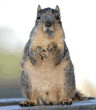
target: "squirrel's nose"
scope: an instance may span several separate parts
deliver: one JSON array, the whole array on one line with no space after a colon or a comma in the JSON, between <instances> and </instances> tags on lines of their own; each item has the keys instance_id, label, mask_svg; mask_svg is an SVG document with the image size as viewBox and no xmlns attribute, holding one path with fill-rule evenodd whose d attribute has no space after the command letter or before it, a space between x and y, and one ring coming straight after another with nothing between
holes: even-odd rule
<instances>
[{"instance_id":1,"label":"squirrel's nose","mask_svg":"<svg viewBox=\"0 0 96 110\"><path fill-rule=\"evenodd\" d=\"M50 27L52 24L51 25L50 21L47 21L45 24L46 27Z\"/></svg>"}]
</instances>

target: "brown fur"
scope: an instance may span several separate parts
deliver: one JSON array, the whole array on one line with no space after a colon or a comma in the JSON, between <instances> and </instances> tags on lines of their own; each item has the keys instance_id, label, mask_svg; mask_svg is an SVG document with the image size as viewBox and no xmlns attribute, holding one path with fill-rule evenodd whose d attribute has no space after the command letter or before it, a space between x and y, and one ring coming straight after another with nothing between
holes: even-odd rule
<instances>
[{"instance_id":1,"label":"brown fur","mask_svg":"<svg viewBox=\"0 0 96 110\"><path fill-rule=\"evenodd\" d=\"M26 45L24 49L24 52L20 63L23 70L22 72L21 79L22 88L22 92L27 101L23 102L22 100L21 105L29 105L27 104L34 105L39 105L48 104L46 105L53 104L72 104L72 100L78 99L79 100L84 100L84 98L81 98L80 93L76 93L75 83L74 68L70 58L69 52L65 42L64 39L65 38L63 30L60 19L60 11L58 6L56 6L56 10L50 9L50 8L43 10L42 11L40 5L37 10L37 14L40 14L40 16L38 15L37 19L36 24L30 35L30 39ZM47 16L47 21L46 19Z\"/></svg>"},{"instance_id":2,"label":"brown fur","mask_svg":"<svg viewBox=\"0 0 96 110\"><path fill-rule=\"evenodd\" d=\"M63 43L64 41L63 41L63 36L61 35L62 34L62 29L59 27L57 25L53 27L55 27L55 32L54 35L52 36L52 38L47 38L45 37L46 36L46 33L45 33L42 31L42 24L40 26L36 27L36 29L35 32L36 34L34 35L34 37L31 38L33 42L31 43L31 47L33 51L37 46L42 46L45 50L47 50L47 47L50 42L55 42L56 44L58 44L58 49L60 49L60 50L63 49L63 46L64 44ZM61 37L60 37L61 36ZM45 43L46 42L46 43Z\"/></svg>"}]
</instances>

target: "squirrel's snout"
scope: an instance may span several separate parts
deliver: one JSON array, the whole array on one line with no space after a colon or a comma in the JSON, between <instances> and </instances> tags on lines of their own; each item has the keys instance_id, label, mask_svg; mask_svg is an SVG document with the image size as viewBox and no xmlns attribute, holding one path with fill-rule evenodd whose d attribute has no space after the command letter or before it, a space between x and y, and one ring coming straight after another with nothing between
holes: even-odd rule
<instances>
[{"instance_id":1,"label":"squirrel's snout","mask_svg":"<svg viewBox=\"0 0 96 110\"><path fill-rule=\"evenodd\" d=\"M52 23L49 21L48 20L45 24L46 27L51 27Z\"/></svg>"},{"instance_id":2,"label":"squirrel's snout","mask_svg":"<svg viewBox=\"0 0 96 110\"><path fill-rule=\"evenodd\" d=\"M51 21L47 20L43 25L43 31L46 33L47 37L52 37L53 36L54 28Z\"/></svg>"}]
</instances>

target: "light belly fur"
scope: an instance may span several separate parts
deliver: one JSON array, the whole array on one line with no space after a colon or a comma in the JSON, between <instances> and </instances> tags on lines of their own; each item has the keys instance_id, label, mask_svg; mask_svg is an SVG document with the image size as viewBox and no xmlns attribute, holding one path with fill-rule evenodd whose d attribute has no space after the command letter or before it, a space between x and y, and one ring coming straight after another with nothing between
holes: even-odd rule
<instances>
[{"instance_id":1,"label":"light belly fur","mask_svg":"<svg viewBox=\"0 0 96 110\"><path fill-rule=\"evenodd\" d=\"M40 93L44 92L42 93L49 91L53 88L56 90L58 87L62 87L63 88L62 86L64 86L64 69L66 64L66 60L65 62L63 58L63 61L57 66L55 66L47 57L46 60L45 58L43 62L42 60L39 64L35 65L32 65L32 64L29 59L25 62L24 67L24 69L28 71L30 80L32 85L32 92L35 88L36 89L39 91L43 91Z\"/></svg>"}]
</instances>

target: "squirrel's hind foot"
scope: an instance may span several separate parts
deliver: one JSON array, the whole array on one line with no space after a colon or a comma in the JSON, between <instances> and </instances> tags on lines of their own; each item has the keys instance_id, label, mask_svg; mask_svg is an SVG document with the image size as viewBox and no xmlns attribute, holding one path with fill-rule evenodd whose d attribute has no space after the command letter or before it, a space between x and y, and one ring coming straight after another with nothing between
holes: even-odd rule
<instances>
[{"instance_id":1,"label":"squirrel's hind foot","mask_svg":"<svg viewBox=\"0 0 96 110\"><path fill-rule=\"evenodd\" d=\"M27 101L21 101L19 105L19 106L24 107L32 106L36 106L37 104L35 102L29 101L31 102Z\"/></svg>"},{"instance_id":2,"label":"squirrel's hind foot","mask_svg":"<svg viewBox=\"0 0 96 110\"><path fill-rule=\"evenodd\" d=\"M58 104L65 105L71 105L72 103L72 99L68 99L70 100L63 100Z\"/></svg>"}]
</instances>

